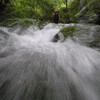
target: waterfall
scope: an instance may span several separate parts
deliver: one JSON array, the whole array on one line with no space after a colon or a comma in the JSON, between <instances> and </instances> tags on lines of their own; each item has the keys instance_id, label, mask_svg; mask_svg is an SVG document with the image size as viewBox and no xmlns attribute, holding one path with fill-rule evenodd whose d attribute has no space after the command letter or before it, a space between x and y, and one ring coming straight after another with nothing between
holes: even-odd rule
<instances>
[{"instance_id":1,"label":"waterfall","mask_svg":"<svg viewBox=\"0 0 100 100\"><path fill-rule=\"evenodd\" d=\"M56 42L52 42L52 39L63 27L74 26L74 24L61 24L57 25L53 24L48 24L42 29L41 30L34 26L30 26L29 28L24 29L19 26L13 27L15 28L10 28L0 27L0 100L99 100L100 98L100 52L92 48L86 46L84 43L82 44L76 40L79 39L79 35L75 35L75 40L69 37L63 42L60 41ZM83 35L81 35L81 37L80 41L82 40ZM94 33L91 32L89 36Z\"/></svg>"}]
</instances>

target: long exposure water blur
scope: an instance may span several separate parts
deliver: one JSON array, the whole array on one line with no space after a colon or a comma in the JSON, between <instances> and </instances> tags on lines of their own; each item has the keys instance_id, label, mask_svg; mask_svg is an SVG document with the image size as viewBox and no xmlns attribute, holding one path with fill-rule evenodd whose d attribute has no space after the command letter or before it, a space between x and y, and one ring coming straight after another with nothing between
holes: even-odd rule
<instances>
[{"instance_id":1,"label":"long exposure water blur","mask_svg":"<svg viewBox=\"0 0 100 100\"><path fill-rule=\"evenodd\" d=\"M42 29L40 29L34 26L30 26L29 28L24 29L20 26L17 26L13 28L0 27L0 100L100 100L100 54L99 49L90 47L88 44L95 38L96 28L100 29L99 25L95 27L93 26L77 25L84 27L84 32L80 33L76 32L77 34L74 35L73 38L69 37L64 41L58 40L57 42L53 42L52 40L57 33L64 27L70 26L74 26L74 24L61 24L57 25L53 24L48 24ZM97 37L98 39L98 35L97 33Z\"/></svg>"}]
</instances>

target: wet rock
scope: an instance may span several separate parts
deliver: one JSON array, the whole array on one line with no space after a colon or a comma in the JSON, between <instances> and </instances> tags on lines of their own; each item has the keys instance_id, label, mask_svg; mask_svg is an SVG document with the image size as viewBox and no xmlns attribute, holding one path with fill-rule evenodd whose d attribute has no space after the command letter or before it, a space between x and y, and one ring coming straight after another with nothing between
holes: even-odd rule
<instances>
[{"instance_id":1,"label":"wet rock","mask_svg":"<svg viewBox=\"0 0 100 100\"><path fill-rule=\"evenodd\" d=\"M59 35L57 33L52 40L52 42L57 42L59 38Z\"/></svg>"}]
</instances>

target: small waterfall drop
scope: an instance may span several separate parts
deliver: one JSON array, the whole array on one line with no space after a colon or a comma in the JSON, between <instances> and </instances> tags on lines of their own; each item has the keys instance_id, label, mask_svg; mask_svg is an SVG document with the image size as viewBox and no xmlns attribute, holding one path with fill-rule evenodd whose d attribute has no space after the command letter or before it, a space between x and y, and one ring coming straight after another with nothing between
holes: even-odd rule
<instances>
[{"instance_id":1,"label":"small waterfall drop","mask_svg":"<svg viewBox=\"0 0 100 100\"><path fill-rule=\"evenodd\" d=\"M74 26L74 24L64 24L66 25L61 24L57 25L53 24L49 24L46 26L41 30L33 26L30 27L22 31L21 27L12 28L8 28L0 27L0 100L99 100L100 98L100 52L93 49L82 44L80 44L79 40L81 41L86 40L85 36L81 35L79 38L76 34L74 38L76 39L76 40L71 39L70 37L68 38L63 42L57 41L59 42L52 42L52 38L64 27L70 26ZM90 35L93 35L92 31L91 31ZM77 40L78 37L78 41L75 41Z\"/></svg>"}]
</instances>

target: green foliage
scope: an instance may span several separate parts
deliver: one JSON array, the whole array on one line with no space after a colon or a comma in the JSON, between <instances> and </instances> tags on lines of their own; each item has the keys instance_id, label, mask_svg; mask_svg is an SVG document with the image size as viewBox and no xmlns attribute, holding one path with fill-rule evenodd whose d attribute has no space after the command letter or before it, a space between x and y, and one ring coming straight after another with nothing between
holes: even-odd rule
<instances>
[{"instance_id":1,"label":"green foliage","mask_svg":"<svg viewBox=\"0 0 100 100\"><path fill-rule=\"evenodd\" d=\"M14 18L16 19L7 19L0 23L0 25L4 26L8 26L12 24L12 23L17 24L18 24L17 21L18 23L18 19Z\"/></svg>"},{"instance_id":2,"label":"green foliage","mask_svg":"<svg viewBox=\"0 0 100 100\"><path fill-rule=\"evenodd\" d=\"M52 20L53 16L52 16L55 10L58 9L59 11L60 17L61 15L61 23L63 23L76 22L76 18L74 16L84 7L90 2L92 1L92 3L88 6L86 10L85 9L83 13L82 11L81 17L85 15L86 16L90 16L94 13L92 12L99 12L100 10L100 0L84 0L83 4L81 4L82 0L15 0L11 0L11 1L7 6L4 11L0 12L1 15L0 16L2 19L2 16L5 21L6 19L8 24L8 20L13 20L10 22L14 21L13 19L35 19L39 21L46 22L46 21L48 22L52 22ZM66 1L67 1L67 12L66 9ZM87 13L87 12L91 12L92 13Z\"/></svg>"},{"instance_id":3,"label":"green foliage","mask_svg":"<svg viewBox=\"0 0 100 100\"><path fill-rule=\"evenodd\" d=\"M73 2L71 4L70 10L71 14L70 12L70 18L71 22L74 22L81 19L83 20L87 20L91 17L95 15L96 13L100 12L100 0L83 0L85 1L81 0L73 0Z\"/></svg>"},{"instance_id":4,"label":"green foliage","mask_svg":"<svg viewBox=\"0 0 100 100\"><path fill-rule=\"evenodd\" d=\"M2 12L6 12L2 14L4 15L5 13L6 19L9 18L22 18L20 19L25 18L30 18L42 20L46 20L47 21L49 19L51 19L53 13L55 8L54 7L54 3L50 2L50 0L29 0L31 1L27 0L12 0L10 4L9 2L9 4L6 8L5 11Z\"/></svg>"},{"instance_id":5,"label":"green foliage","mask_svg":"<svg viewBox=\"0 0 100 100\"><path fill-rule=\"evenodd\" d=\"M8 19L0 23L0 25L7 26L11 26L18 25L18 24L23 26L26 27L24 26L29 26L33 24L36 25L37 25L37 21L35 20L25 18L23 19L14 18L12 19Z\"/></svg>"},{"instance_id":6,"label":"green foliage","mask_svg":"<svg viewBox=\"0 0 100 100\"><path fill-rule=\"evenodd\" d=\"M29 26L33 24L34 23L33 20L25 19L24 19L19 23L25 26Z\"/></svg>"}]
</instances>

